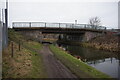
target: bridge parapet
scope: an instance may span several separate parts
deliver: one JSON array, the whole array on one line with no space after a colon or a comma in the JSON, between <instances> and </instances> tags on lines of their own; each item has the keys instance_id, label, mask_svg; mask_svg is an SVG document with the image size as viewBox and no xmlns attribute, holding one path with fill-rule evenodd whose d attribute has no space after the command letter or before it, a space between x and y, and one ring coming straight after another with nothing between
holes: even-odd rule
<instances>
[{"instance_id":1,"label":"bridge parapet","mask_svg":"<svg viewBox=\"0 0 120 80\"><path fill-rule=\"evenodd\" d=\"M87 24L80 24L66 23L53 23L39 22L13 22L12 25L14 28L25 27L51 27L56 28L54 27L59 28L70 28L83 29L91 29L102 30L106 30L106 27L102 26L95 26Z\"/></svg>"}]
</instances>

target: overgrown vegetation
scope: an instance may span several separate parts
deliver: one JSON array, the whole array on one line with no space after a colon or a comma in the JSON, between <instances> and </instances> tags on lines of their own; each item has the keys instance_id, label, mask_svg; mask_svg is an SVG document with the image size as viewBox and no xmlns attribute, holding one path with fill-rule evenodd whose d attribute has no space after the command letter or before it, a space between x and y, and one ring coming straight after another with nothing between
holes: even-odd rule
<instances>
[{"instance_id":1,"label":"overgrown vegetation","mask_svg":"<svg viewBox=\"0 0 120 80\"><path fill-rule=\"evenodd\" d=\"M95 38L90 41L83 43L81 43L82 46L87 47L91 47L96 49L109 51L112 52L118 52L119 50L118 46L119 44L119 40L118 36L116 36L112 34L108 34L106 35L105 35L98 37Z\"/></svg>"},{"instance_id":2,"label":"overgrown vegetation","mask_svg":"<svg viewBox=\"0 0 120 80\"><path fill-rule=\"evenodd\" d=\"M7 49L3 51L3 78L45 78L47 77L47 73L44 67L44 65L42 59L42 58L39 52L42 47L42 44L39 43L34 41L28 40L27 37L25 37L22 35L16 32L12 29L10 29L8 30L9 38L9 45ZM11 41L13 41L13 45L14 55L12 59L11 55ZM21 48L19 52L19 45L18 45L20 42Z\"/></svg>"},{"instance_id":3,"label":"overgrown vegetation","mask_svg":"<svg viewBox=\"0 0 120 80\"><path fill-rule=\"evenodd\" d=\"M52 45L50 45L50 48L51 50L58 59L65 65L76 75L80 78L111 78L111 77L101 72L90 66L89 66L80 60L76 59L76 58L69 54L66 54L68 53L62 50L56 46Z\"/></svg>"}]
</instances>

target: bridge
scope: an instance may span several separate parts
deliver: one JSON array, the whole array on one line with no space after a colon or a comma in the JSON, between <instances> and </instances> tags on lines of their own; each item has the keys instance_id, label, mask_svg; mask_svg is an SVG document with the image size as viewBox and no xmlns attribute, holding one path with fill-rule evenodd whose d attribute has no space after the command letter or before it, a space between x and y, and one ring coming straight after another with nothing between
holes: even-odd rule
<instances>
[{"instance_id":1,"label":"bridge","mask_svg":"<svg viewBox=\"0 0 120 80\"><path fill-rule=\"evenodd\" d=\"M55 40L57 35L57 39L61 37L61 39L66 40L77 41L75 40L80 41L88 41L95 37L99 36L105 33L106 33L106 27L100 26L94 26L87 24L81 24L65 23L54 23L38 22L13 22L12 25L14 30L17 31L18 31L24 34L25 35L37 38L40 40L41 39L46 38L48 37L49 39L52 35L53 36Z\"/></svg>"},{"instance_id":2,"label":"bridge","mask_svg":"<svg viewBox=\"0 0 120 80\"><path fill-rule=\"evenodd\" d=\"M87 24L80 24L66 23L53 23L39 22L13 22L12 25L14 30L19 31L29 31L38 30L42 32L43 33L58 33L63 34L67 33L65 34L69 33L69 34L71 33L74 34L72 33L77 34L85 33L87 31L92 32L96 32L101 33L106 31L106 27L100 26L94 26Z\"/></svg>"}]
</instances>

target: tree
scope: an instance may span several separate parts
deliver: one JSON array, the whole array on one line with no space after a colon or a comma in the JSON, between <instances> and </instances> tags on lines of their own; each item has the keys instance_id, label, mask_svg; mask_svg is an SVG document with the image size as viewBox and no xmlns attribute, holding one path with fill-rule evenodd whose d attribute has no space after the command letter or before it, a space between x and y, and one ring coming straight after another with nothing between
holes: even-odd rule
<instances>
[{"instance_id":1,"label":"tree","mask_svg":"<svg viewBox=\"0 0 120 80\"><path fill-rule=\"evenodd\" d=\"M89 19L89 24L94 28L101 25L101 21L99 17L93 17Z\"/></svg>"}]
</instances>

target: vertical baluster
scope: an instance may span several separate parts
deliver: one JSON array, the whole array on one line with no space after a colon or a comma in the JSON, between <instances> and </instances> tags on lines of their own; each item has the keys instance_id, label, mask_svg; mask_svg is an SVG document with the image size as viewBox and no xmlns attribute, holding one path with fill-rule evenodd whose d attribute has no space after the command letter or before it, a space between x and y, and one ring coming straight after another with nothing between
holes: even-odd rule
<instances>
[{"instance_id":1,"label":"vertical baluster","mask_svg":"<svg viewBox=\"0 0 120 80\"><path fill-rule=\"evenodd\" d=\"M60 27L60 22L59 24L59 29Z\"/></svg>"},{"instance_id":2,"label":"vertical baluster","mask_svg":"<svg viewBox=\"0 0 120 80\"><path fill-rule=\"evenodd\" d=\"M45 22L45 26L46 28L46 24Z\"/></svg>"},{"instance_id":3,"label":"vertical baluster","mask_svg":"<svg viewBox=\"0 0 120 80\"><path fill-rule=\"evenodd\" d=\"M29 27L31 27L31 22L29 22Z\"/></svg>"},{"instance_id":4,"label":"vertical baluster","mask_svg":"<svg viewBox=\"0 0 120 80\"><path fill-rule=\"evenodd\" d=\"M14 29L15 26L14 21L12 25Z\"/></svg>"}]
</instances>

